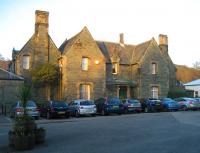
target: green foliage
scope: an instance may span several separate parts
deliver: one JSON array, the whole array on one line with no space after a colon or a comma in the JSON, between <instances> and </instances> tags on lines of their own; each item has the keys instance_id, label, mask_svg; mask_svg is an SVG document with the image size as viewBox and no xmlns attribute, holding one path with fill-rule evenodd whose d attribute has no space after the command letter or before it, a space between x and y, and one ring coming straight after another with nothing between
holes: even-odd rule
<instances>
[{"instance_id":1,"label":"green foliage","mask_svg":"<svg viewBox=\"0 0 200 153\"><path fill-rule=\"evenodd\" d=\"M42 85L58 83L59 78L60 74L59 71L59 67L53 64L49 63L45 63L45 64L40 65L34 69L32 71L32 80L33 84L38 85Z\"/></svg>"},{"instance_id":2,"label":"green foliage","mask_svg":"<svg viewBox=\"0 0 200 153\"><path fill-rule=\"evenodd\" d=\"M19 91L18 97L21 101L24 109L24 113L26 116L26 105L28 100L30 100L31 96L31 88L28 86L25 85L21 87Z\"/></svg>"},{"instance_id":3,"label":"green foliage","mask_svg":"<svg viewBox=\"0 0 200 153\"><path fill-rule=\"evenodd\" d=\"M188 93L186 92L187 91L182 88L176 87L173 88L171 88L168 93L168 97L171 98L185 97L189 97Z\"/></svg>"}]
</instances>

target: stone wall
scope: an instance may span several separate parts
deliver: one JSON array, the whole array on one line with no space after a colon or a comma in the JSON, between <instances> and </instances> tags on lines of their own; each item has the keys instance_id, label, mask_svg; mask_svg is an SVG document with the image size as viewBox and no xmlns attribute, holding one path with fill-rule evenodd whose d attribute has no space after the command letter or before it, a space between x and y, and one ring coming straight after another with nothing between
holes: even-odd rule
<instances>
[{"instance_id":1,"label":"stone wall","mask_svg":"<svg viewBox=\"0 0 200 153\"><path fill-rule=\"evenodd\" d=\"M0 103L5 104L9 106L18 100L18 97L17 96L19 91L20 85L21 87L24 83L24 81L18 80L0 80Z\"/></svg>"}]
</instances>

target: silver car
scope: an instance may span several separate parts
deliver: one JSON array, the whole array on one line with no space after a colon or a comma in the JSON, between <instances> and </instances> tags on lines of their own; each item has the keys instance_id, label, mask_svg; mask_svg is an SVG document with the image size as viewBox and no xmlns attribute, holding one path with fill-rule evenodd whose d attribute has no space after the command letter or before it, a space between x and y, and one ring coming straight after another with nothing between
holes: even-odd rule
<instances>
[{"instance_id":1,"label":"silver car","mask_svg":"<svg viewBox=\"0 0 200 153\"><path fill-rule=\"evenodd\" d=\"M36 118L34 119L38 119L40 115L40 112L38 108L37 107L36 103L34 101L28 100L30 101L27 101L26 107L26 111L27 115ZM18 101L13 105L11 106L10 115L11 118L14 118L18 116L22 116L24 114L24 110L21 102L19 101Z\"/></svg>"},{"instance_id":2,"label":"silver car","mask_svg":"<svg viewBox=\"0 0 200 153\"><path fill-rule=\"evenodd\" d=\"M173 100L177 101L180 106L180 109L185 110L183 111L188 110L196 110L200 108L200 103L191 98L183 97L179 98L177 98Z\"/></svg>"},{"instance_id":3,"label":"silver car","mask_svg":"<svg viewBox=\"0 0 200 153\"><path fill-rule=\"evenodd\" d=\"M69 108L70 114L73 116L79 117L81 115L90 115L95 116L96 114L97 108L96 110L96 105L95 105L93 100L77 99L79 100L75 100L71 102L70 101Z\"/></svg>"}]
</instances>

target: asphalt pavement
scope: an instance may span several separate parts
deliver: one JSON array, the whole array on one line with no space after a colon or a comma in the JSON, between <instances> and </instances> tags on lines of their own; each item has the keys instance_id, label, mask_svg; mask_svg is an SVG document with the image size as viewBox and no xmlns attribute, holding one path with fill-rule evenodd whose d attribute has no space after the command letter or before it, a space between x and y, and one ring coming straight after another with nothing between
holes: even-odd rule
<instances>
[{"instance_id":1,"label":"asphalt pavement","mask_svg":"<svg viewBox=\"0 0 200 153\"><path fill-rule=\"evenodd\" d=\"M48 120L44 119L36 121L38 125L47 129L46 141L44 144L36 146L33 150L22 152L25 153L200 153L200 147L199 143L200 137L200 125L199 121L200 117L200 111L190 111L186 112L175 112L153 113L147 113L123 115L88 117L73 118L67 119ZM7 134L3 135L0 135L0 153L18 153L7 147ZM0 125L0 133L3 129L5 133L10 127L8 123L3 126Z\"/></svg>"}]
</instances>

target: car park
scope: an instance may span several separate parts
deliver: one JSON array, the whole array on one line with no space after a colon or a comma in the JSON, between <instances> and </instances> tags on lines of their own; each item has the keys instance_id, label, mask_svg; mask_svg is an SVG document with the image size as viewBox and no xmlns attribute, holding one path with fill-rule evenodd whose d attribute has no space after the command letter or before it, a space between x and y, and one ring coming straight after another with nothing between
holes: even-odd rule
<instances>
[{"instance_id":1,"label":"car park","mask_svg":"<svg viewBox=\"0 0 200 153\"><path fill-rule=\"evenodd\" d=\"M96 100L95 99L95 103L97 107L97 112L102 115L110 115L108 114L113 113L122 114L124 110L123 109L123 105L120 99L118 98L108 97L104 97L106 98L100 98Z\"/></svg>"},{"instance_id":2,"label":"car park","mask_svg":"<svg viewBox=\"0 0 200 153\"><path fill-rule=\"evenodd\" d=\"M180 109L185 111L188 110L196 110L200 108L200 103L191 98L185 97L179 97L181 98L177 98L173 100L177 101L180 106Z\"/></svg>"},{"instance_id":3,"label":"car park","mask_svg":"<svg viewBox=\"0 0 200 153\"><path fill-rule=\"evenodd\" d=\"M163 111L163 105L159 99L150 98L143 101L145 102L142 102L142 107L143 111L147 113L148 112L158 112Z\"/></svg>"},{"instance_id":4,"label":"car park","mask_svg":"<svg viewBox=\"0 0 200 153\"><path fill-rule=\"evenodd\" d=\"M48 119L54 118L57 117L64 117L68 118L70 115L68 104L64 101L54 100L50 100L52 101L48 101L44 103L41 107L41 116L46 117Z\"/></svg>"},{"instance_id":5,"label":"car park","mask_svg":"<svg viewBox=\"0 0 200 153\"><path fill-rule=\"evenodd\" d=\"M126 114L130 112L141 112L142 110L141 104L139 100L133 99L124 99L126 100L122 100L123 105L124 113L126 113Z\"/></svg>"},{"instance_id":6,"label":"car park","mask_svg":"<svg viewBox=\"0 0 200 153\"><path fill-rule=\"evenodd\" d=\"M28 100L26 106L26 111L27 115L36 118L34 119L38 119L40 116L40 111L37 106L35 102L31 100ZM22 104L21 101L18 101L12 105L10 111L10 117L13 118L14 118L18 116L22 116L24 113L24 109Z\"/></svg>"},{"instance_id":7,"label":"car park","mask_svg":"<svg viewBox=\"0 0 200 153\"><path fill-rule=\"evenodd\" d=\"M176 101L170 98L162 98L161 101L163 105L164 110L167 111L174 111L175 109L175 111L179 110L180 106Z\"/></svg>"},{"instance_id":8,"label":"car park","mask_svg":"<svg viewBox=\"0 0 200 153\"><path fill-rule=\"evenodd\" d=\"M96 112L97 110L93 100L79 99L75 100L74 100L70 102L69 106L69 110L72 116L78 117L82 115L89 115L96 116Z\"/></svg>"}]
</instances>

